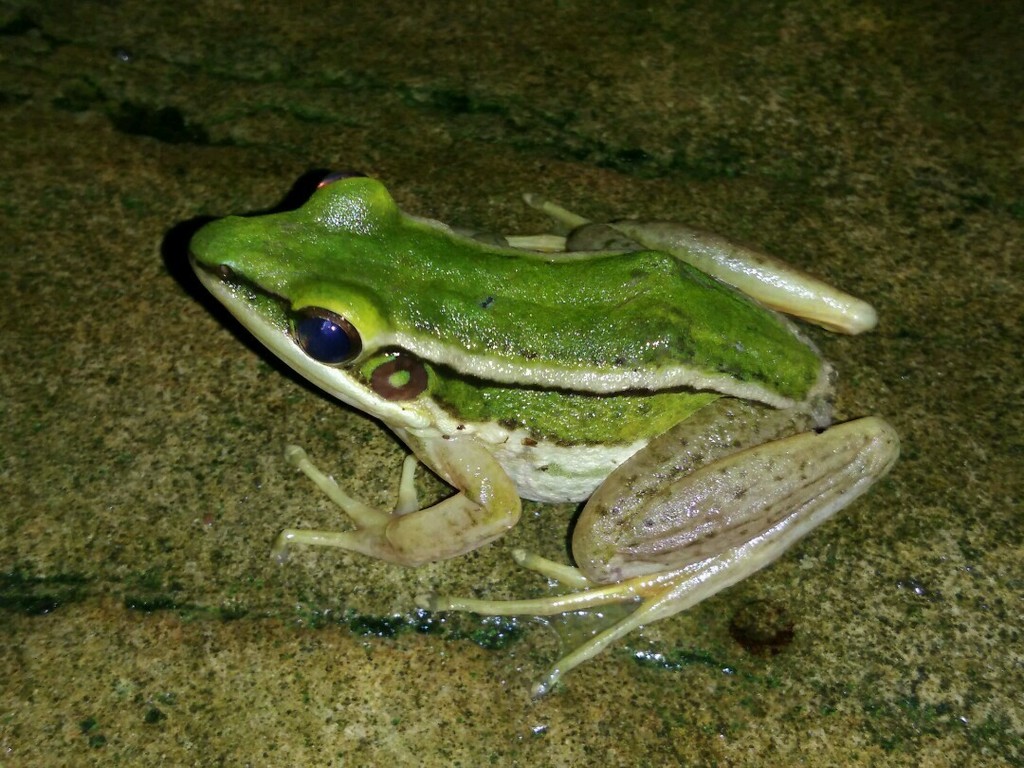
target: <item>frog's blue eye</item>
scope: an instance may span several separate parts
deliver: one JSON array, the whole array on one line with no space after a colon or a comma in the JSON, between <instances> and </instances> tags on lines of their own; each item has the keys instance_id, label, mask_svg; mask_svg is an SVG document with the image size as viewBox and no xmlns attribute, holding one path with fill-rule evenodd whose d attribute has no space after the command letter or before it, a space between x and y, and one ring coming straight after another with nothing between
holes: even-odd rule
<instances>
[{"instance_id":1,"label":"frog's blue eye","mask_svg":"<svg viewBox=\"0 0 1024 768\"><path fill-rule=\"evenodd\" d=\"M326 309L315 307L302 309L293 320L293 336L305 353L315 360L328 365L339 365L350 361L359 355L362 347L359 334L355 327L344 318Z\"/></svg>"}]
</instances>

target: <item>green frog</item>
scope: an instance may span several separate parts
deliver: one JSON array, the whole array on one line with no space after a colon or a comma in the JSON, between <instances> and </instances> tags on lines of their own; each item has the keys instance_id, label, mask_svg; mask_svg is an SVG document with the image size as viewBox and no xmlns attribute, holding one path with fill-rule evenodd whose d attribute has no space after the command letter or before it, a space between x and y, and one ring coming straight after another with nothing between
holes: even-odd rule
<instances>
[{"instance_id":1,"label":"green frog","mask_svg":"<svg viewBox=\"0 0 1024 768\"><path fill-rule=\"evenodd\" d=\"M426 593L416 600L426 610L540 616L626 601L639 603L631 614L558 660L534 691L543 695L568 671L636 628L684 610L767 565L885 475L899 456L899 440L888 423L874 416L830 426L833 368L783 311L838 332L861 333L876 324L871 306L761 253L678 224L627 220L595 224L553 203L527 195L527 202L552 216L562 234L499 238L468 233L401 211L380 181L365 176L329 176L299 210L254 217L227 217L204 226L191 241L191 260L202 282L252 334L297 372L335 398L384 422L413 452L403 465L396 508L382 511L349 496L295 445L285 455L337 503L351 521L347 531L284 530L273 549L281 557L294 543L337 547L409 567L453 557L495 541L518 522L522 498L548 502L587 501L571 534L574 567L515 550L515 560L566 586L567 594L524 600L479 600ZM421 508L413 482L417 463L423 463L456 490L445 500Z\"/></svg>"}]
</instances>

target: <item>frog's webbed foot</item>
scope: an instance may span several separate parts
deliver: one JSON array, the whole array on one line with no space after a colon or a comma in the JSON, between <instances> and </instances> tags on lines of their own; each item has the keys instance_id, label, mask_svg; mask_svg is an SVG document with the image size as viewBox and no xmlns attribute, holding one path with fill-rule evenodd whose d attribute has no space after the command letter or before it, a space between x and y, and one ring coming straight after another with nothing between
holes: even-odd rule
<instances>
[{"instance_id":1,"label":"frog's webbed foot","mask_svg":"<svg viewBox=\"0 0 1024 768\"><path fill-rule=\"evenodd\" d=\"M554 257L567 251L581 249L569 247L566 234L542 234L538 235L510 235L503 238L510 247L547 253ZM523 194L524 200L529 206L550 216L563 233L570 233L574 230L589 223L588 220L572 212L553 202L531 193Z\"/></svg>"},{"instance_id":2,"label":"frog's webbed foot","mask_svg":"<svg viewBox=\"0 0 1024 768\"><path fill-rule=\"evenodd\" d=\"M593 658L619 639L640 627L682 611L710 596L723 587L714 587L704 578L714 569L710 561L670 572L633 578L611 585L601 585L587 579L578 569L563 565L522 550L514 550L513 556L517 563L578 591L556 596L518 600L491 600L452 597L429 594L417 596L416 601L421 608L431 611L463 611L486 615L517 615L548 616L573 611L587 610L608 604L642 600L639 606L625 618L591 638L558 660L547 674L531 691L535 699L550 691L563 674Z\"/></svg>"},{"instance_id":3,"label":"frog's webbed foot","mask_svg":"<svg viewBox=\"0 0 1024 768\"><path fill-rule=\"evenodd\" d=\"M345 493L335 480L321 471L309 458L307 454L300 446L288 445L285 451L285 459L304 474L339 507L343 510L357 528L352 531L333 531L301 529L285 529L277 537L272 549L272 556L281 563L287 559L289 545L296 544L335 547L382 558L382 543L386 538L386 528L393 518L414 510L418 508L418 495L415 488L415 469L418 462L414 455L407 456L403 464L396 507L390 514L365 504Z\"/></svg>"},{"instance_id":4,"label":"frog's webbed foot","mask_svg":"<svg viewBox=\"0 0 1024 768\"><path fill-rule=\"evenodd\" d=\"M456 494L429 507L420 508L414 480L418 460L414 455L407 456L403 465L397 503L392 513L376 509L346 494L335 481L316 467L300 447L288 446L285 458L308 477L348 516L355 527L346 531L287 529L279 533L271 553L279 561L286 560L288 548L294 544L334 547L356 552L397 564L414 566L459 555L492 541L517 522L520 512L520 501L511 481L489 453L473 441L452 439L443 442L443 450L432 455L432 461L446 479L461 490Z\"/></svg>"}]
</instances>

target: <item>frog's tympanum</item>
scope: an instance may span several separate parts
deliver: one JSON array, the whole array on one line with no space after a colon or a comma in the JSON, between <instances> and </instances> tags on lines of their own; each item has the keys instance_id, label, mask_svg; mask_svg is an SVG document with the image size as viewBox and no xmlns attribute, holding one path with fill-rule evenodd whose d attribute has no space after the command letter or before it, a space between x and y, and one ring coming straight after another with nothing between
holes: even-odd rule
<instances>
[{"instance_id":1,"label":"frog's tympanum","mask_svg":"<svg viewBox=\"0 0 1024 768\"><path fill-rule=\"evenodd\" d=\"M192 261L204 285L272 352L325 392L387 424L412 451L403 468L397 507L388 513L349 497L295 446L286 455L345 511L352 524L344 531L284 530L274 548L279 555L294 543L339 547L408 567L454 557L498 539L520 519L520 498L551 502L587 501L571 535L575 568L517 550L518 562L564 584L571 593L555 597L506 601L423 595L418 603L429 610L544 616L625 601L639 602L634 612L560 659L535 691L543 694L565 673L634 629L682 611L764 567L884 476L899 455L898 438L888 423L874 416L829 427L833 369L782 311L839 332L858 333L875 326L873 308L778 261L714 236L671 223L625 220L596 225L547 201L527 196L527 202L552 216L568 236L477 238L401 211L380 182L360 175L328 178L299 210L250 218L228 217L203 227L191 242ZM412 480L418 459L457 491L436 504L420 508Z\"/></svg>"}]
</instances>

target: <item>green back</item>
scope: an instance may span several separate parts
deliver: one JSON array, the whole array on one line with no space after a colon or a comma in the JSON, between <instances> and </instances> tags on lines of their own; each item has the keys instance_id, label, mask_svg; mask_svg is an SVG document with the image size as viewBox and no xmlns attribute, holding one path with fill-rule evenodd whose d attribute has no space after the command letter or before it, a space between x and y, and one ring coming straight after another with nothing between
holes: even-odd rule
<instances>
[{"instance_id":1,"label":"green back","mask_svg":"<svg viewBox=\"0 0 1024 768\"><path fill-rule=\"evenodd\" d=\"M381 327L359 327L366 344L372 345L377 332L398 332L410 353L456 369L467 358L525 367L544 366L596 373L620 369L654 374L675 363L757 384L799 401L818 380L821 363L815 351L794 335L786 322L738 292L665 253L648 251L625 254L565 254L553 256L482 245L402 214L379 181L357 177L320 188L300 210L252 218L229 217L204 227L193 241L193 253L200 262L224 264L263 290L290 299L293 309L315 303L346 315L346 305L372 306Z\"/></svg>"}]
</instances>

